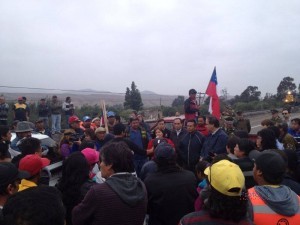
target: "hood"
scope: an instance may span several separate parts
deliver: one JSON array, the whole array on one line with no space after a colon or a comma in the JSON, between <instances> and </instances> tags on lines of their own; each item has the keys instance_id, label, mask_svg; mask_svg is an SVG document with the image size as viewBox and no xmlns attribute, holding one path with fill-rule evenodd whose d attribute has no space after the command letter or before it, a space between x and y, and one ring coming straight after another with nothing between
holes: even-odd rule
<instances>
[{"instance_id":1,"label":"hood","mask_svg":"<svg viewBox=\"0 0 300 225\"><path fill-rule=\"evenodd\" d=\"M277 213L281 215L287 216L291 216L295 215L298 211L299 207L299 200L297 194L293 192L290 188L284 185L279 186L281 187L276 188L268 186L256 186L254 187L256 191L259 195L270 208Z\"/></svg>"},{"instance_id":2,"label":"hood","mask_svg":"<svg viewBox=\"0 0 300 225\"><path fill-rule=\"evenodd\" d=\"M142 201L144 201L146 197L146 190L143 183L136 177L129 173L118 173L120 174L115 174L110 177L106 180L107 185L109 185L116 193L122 200L123 202L131 207L135 206Z\"/></svg>"}]
</instances>

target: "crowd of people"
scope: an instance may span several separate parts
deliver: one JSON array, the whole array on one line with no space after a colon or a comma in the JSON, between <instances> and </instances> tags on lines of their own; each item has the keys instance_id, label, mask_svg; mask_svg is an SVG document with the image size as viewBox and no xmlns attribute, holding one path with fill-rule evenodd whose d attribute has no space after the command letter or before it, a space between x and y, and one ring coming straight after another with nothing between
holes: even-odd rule
<instances>
[{"instance_id":1,"label":"crowd of people","mask_svg":"<svg viewBox=\"0 0 300 225\"><path fill-rule=\"evenodd\" d=\"M51 121L55 128L48 135L61 135L57 152L63 161L61 177L55 187L49 187L49 182L41 173L53 160L43 154L42 142L31 135L33 130L45 134L48 115L37 120L33 126L28 120L28 113L21 97L15 108L21 108L25 115L21 120L20 111L14 114L19 122L15 124L16 138L11 142L11 130L4 122L0 127L0 224L12 225L17 224L65 224L69 225L104 224L152 225L199 224L291 224L300 224L300 161L299 156L300 118L291 119L289 110L283 109L281 118L278 110L272 110L272 117L262 121L262 128L258 133L255 141L249 138L250 121L244 117L242 112L238 112L234 115L224 113L221 120L213 116L204 116L199 114L199 108L195 99L196 92L193 88L189 92L190 97L184 104L186 116L184 121L178 117L173 120L173 130L167 129L164 119L159 119L153 128L144 121L143 113L133 112L128 123L124 124L114 112L107 112L107 125L103 124L99 117L92 118L86 115L80 120L73 112L68 115L68 129L61 130L59 109L72 109L71 98L66 98L66 105L53 101Z\"/></svg>"}]
</instances>

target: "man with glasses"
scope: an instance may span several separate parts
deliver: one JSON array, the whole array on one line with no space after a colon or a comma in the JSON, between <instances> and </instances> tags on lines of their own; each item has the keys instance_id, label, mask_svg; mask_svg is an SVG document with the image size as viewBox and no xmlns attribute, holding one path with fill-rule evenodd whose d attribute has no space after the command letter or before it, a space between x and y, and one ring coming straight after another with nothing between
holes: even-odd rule
<instances>
[{"instance_id":1,"label":"man with glasses","mask_svg":"<svg viewBox=\"0 0 300 225\"><path fill-rule=\"evenodd\" d=\"M285 123L289 126L290 126L291 120L290 115L290 111L289 113L288 109L284 109L282 110L283 122Z\"/></svg>"}]
</instances>

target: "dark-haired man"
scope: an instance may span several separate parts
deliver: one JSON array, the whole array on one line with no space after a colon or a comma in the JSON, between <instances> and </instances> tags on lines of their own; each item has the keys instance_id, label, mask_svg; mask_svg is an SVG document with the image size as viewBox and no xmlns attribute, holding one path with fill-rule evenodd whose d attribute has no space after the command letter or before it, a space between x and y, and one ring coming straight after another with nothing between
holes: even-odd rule
<instances>
[{"instance_id":1,"label":"dark-haired man","mask_svg":"<svg viewBox=\"0 0 300 225\"><path fill-rule=\"evenodd\" d=\"M1 162L0 164L0 224L4 224L1 222L3 218L2 217L2 209L6 202L9 196L16 193L18 191L19 187L19 183L21 179L28 178L30 175L28 173L19 171L18 170L12 163L8 162Z\"/></svg>"},{"instance_id":2,"label":"dark-haired man","mask_svg":"<svg viewBox=\"0 0 300 225\"><path fill-rule=\"evenodd\" d=\"M288 128L288 133L292 135L298 143L299 146L300 144L300 118L295 118L291 120L291 125L289 129Z\"/></svg>"},{"instance_id":3,"label":"dark-haired man","mask_svg":"<svg viewBox=\"0 0 300 225\"><path fill-rule=\"evenodd\" d=\"M226 146L228 138L228 135L220 128L220 124L218 119L214 116L210 116L206 118L206 125L208 130L210 134L209 135L206 139L202 149L201 152L201 157L204 159L209 160L210 156L214 156L214 155L226 153Z\"/></svg>"},{"instance_id":4,"label":"dark-haired man","mask_svg":"<svg viewBox=\"0 0 300 225\"><path fill-rule=\"evenodd\" d=\"M37 108L38 112L38 120L42 120L44 124L44 127L48 129L49 125L49 121L50 111L49 105L46 103L46 99L44 98L40 99L40 100L39 104Z\"/></svg>"},{"instance_id":5,"label":"dark-haired man","mask_svg":"<svg viewBox=\"0 0 300 225\"><path fill-rule=\"evenodd\" d=\"M74 113L74 106L72 102L71 97L67 96L69 97L66 97L65 103L64 101L62 105L62 110L63 110L65 114L66 128L70 127L67 125L69 125L68 123L70 116L72 116Z\"/></svg>"},{"instance_id":6,"label":"dark-haired man","mask_svg":"<svg viewBox=\"0 0 300 225\"><path fill-rule=\"evenodd\" d=\"M132 152L125 143L120 142L118 143L110 143L104 146L101 151L101 161L100 165L102 177L103 177L107 180L103 183L93 186L87 194L82 202L74 208L72 213L74 225L84 225L89 224L94 225L98 224L115 225L139 225L143 224L146 212L147 204L146 190L143 183L139 179L132 175L134 171L133 156Z\"/></svg>"},{"instance_id":7,"label":"dark-haired man","mask_svg":"<svg viewBox=\"0 0 300 225\"><path fill-rule=\"evenodd\" d=\"M270 120L276 125L282 123L282 119L281 118L278 114L279 113L277 109L272 109L271 112L272 115Z\"/></svg>"},{"instance_id":8,"label":"dark-haired man","mask_svg":"<svg viewBox=\"0 0 300 225\"><path fill-rule=\"evenodd\" d=\"M195 120L198 116L199 110L199 106L197 102L196 97L197 91L194 89L190 89L189 92L189 98L185 100L184 105L185 117L186 121L191 120Z\"/></svg>"},{"instance_id":9,"label":"dark-haired man","mask_svg":"<svg viewBox=\"0 0 300 225\"><path fill-rule=\"evenodd\" d=\"M150 141L150 136L144 128L140 126L140 123L138 118L132 118L131 121L130 126L128 130L128 135L129 139L133 142L140 148L146 150L148 145L149 139ZM134 163L136 172L139 177L142 166L148 161L148 159L146 155L139 155L135 154L134 157Z\"/></svg>"},{"instance_id":10,"label":"dark-haired man","mask_svg":"<svg viewBox=\"0 0 300 225\"><path fill-rule=\"evenodd\" d=\"M13 105L13 116L14 120L23 121L28 121L29 119L29 110L27 104L25 104L22 96L18 97L18 102Z\"/></svg>"},{"instance_id":11,"label":"dark-haired man","mask_svg":"<svg viewBox=\"0 0 300 225\"><path fill-rule=\"evenodd\" d=\"M157 165L157 171L148 175L144 182L147 189L149 202L148 203L149 225L173 225L177 224L182 216L190 212L194 212L194 202L197 196L197 192L195 188L196 184L196 179L193 173L177 166L176 161L176 154L174 148L168 144L163 142L158 145L154 151L154 160Z\"/></svg>"},{"instance_id":12,"label":"dark-haired man","mask_svg":"<svg viewBox=\"0 0 300 225\"><path fill-rule=\"evenodd\" d=\"M275 224L281 224L298 225L300 220L300 197L288 187L281 184L286 170L286 165L284 159L277 152L269 151L264 151L256 157L253 172L254 179L258 185L248 190L248 194L252 205L253 211L250 216L256 225Z\"/></svg>"},{"instance_id":13,"label":"dark-haired man","mask_svg":"<svg viewBox=\"0 0 300 225\"><path fill-rule=\"evenodd\" d=\"M196 130L196 124L195 120L188 120L187 123L187 134L180 140L179 147L178 157L179 157L178 161L181 166L185 169L187 169L194 172L195 170L195 166L199 160L202 147L204 143L205 139L205 138L201 133Z\"/></svg>"},{"instance_id":14,"label":"dark-haired man","mask_svg":"<svg viewBox=\"0 0 300 225\"><path fill-rule=\"evenodd\" d=\"M126 126L124 124L120 123L114 125L113 130L114 135L114 139L111 140L111 142L122 142L126 143L130 150L132 150L134 154L143 155L141 156L146 156L147 152L142 148L141 148L135 144L135 143L130 140L126 138L125 137Z\"/></svg>"},{"instance_id":15,"label":"dark-haired man","mask_svg":"<svg viewBox=\"0 0 300 225\"><path fill-rule=\"evenodd\" d=\"M173 121L173 130L171 132L170 138L171 140L174 144L176 152L177 154L179 151L179 146L180 140L184 137L187 132L185 128L183 128L183 121L179 118L175 118Z\"/></svg>"},{"instance_id":16,"label":"dark-haired man","mask_svg":"<svg viewBox=\"0 0 300 225\"><path fill-rule=\"evenodd\" d=\"M59 191L55 187L42 186L28 189L24 191L16 193L16 194L9 198L6 204L3 209L3 212L5 224L16 225L41 225L39 224L48 225L65 225L65 209L61 199Z\"/></svg>"},{"instance_id":17,"label":"dark-haired man","mask_svg":"<svg viewBox=\"0 0 300 225\"><path fill-rule=\"evenodd\" d=\"M249 119L244 118L243 112L242 111L238 111L236 114L236 119L233 124L236 130L241 131L247 131L245 132L250 133L251 129L251 127Z\"/></svg>"},{"instance_id":18,"label":"dark-haired man","mask_svg":"<svg viewBox=\"0 0 300 225\"><path fill-rule=\"evenodd\" d=\"M0 98L0 125L9 125L7 124L8 116L9 106L5 101L5 97L1 95Z\"/></svg>"},{"instance_id":19,"label":"dark-haired man","mask_svg":"<svg viewBox=\"0 0 300 225\"><path fill-rule=\"evenodd\" d=\"M253 225L252 221L247 217L248 199L243 190L245 183L245 178L239 166L227 160L221 160L214 163L209 167L205 169L204 174L206 175L209 182L209 195L207 199L205 199L205 208L199 211L190 213L182 218L179 224L182 225L209 225L207 224L230 225L236 224L245 225Z\"/></svg>"},{"instance_id":20,"label":"dark-haired man","mask_svg":"<svg viewBox=\"0 0 300 225\"><path fill-rule=\"evenodd\" d=\"M162 130L163 134L163 137L166 138L170 138L171 132L170 130L166 128L164 119L159 119L157 122L157 126L151 131L153 140L155 137L156 139L155 130L157 128L159 129Z\"/></svg>"}]
</instances>

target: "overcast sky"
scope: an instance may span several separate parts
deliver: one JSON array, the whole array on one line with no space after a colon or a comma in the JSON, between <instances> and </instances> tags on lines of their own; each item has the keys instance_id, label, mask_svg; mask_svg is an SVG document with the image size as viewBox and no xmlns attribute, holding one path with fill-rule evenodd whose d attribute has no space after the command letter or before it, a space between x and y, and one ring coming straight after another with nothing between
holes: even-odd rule
<instances>
[{"instance_id":1,"label":"overcast sky","mask_svg":"<svg viewBox=\"0 0 300 225\"><path fill-rule=\"evenodd\" d=\"M257 86L262 93L275 93L282 78L286 76L294 77L297 87L300 81L300 1L294 0L285 1L279 0L150 0L76 0L35 0L1 0L0 5L0 71L1 85L67 89L90 89L123 93L133 80L141 91L150 90L159 94L186 95L190 88L205 92L214 67L216 65L219 90L226 88L230 95L240 94L248 85Z\"/></svg>"}]
</instances>

